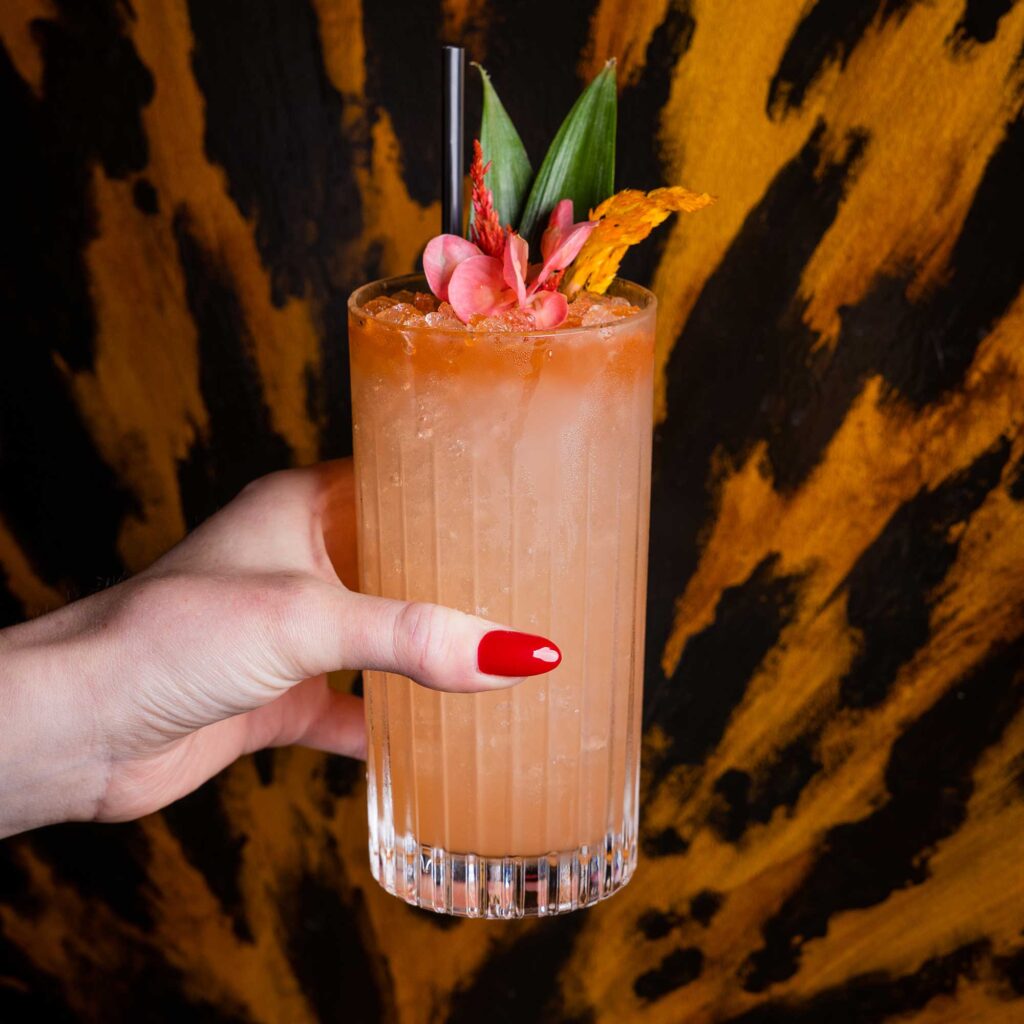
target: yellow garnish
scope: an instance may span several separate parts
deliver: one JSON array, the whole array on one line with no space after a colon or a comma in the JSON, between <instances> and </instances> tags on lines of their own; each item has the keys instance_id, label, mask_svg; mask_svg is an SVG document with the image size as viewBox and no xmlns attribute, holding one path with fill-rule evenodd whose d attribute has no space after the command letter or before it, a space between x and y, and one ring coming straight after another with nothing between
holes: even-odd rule
<instances>
[{"instance_id":1,"label":"yellow garnish","mask_svg":"<svg viewBox=\"0 0 1024 1024\"><path fill-rule=\"evenodd\" d=\"M673 212L695 212L715 202L711 195L694 193L680 186L671 186L646 193L633 189L625 189L608 198L590 213L590 219L600 221L581 250L569 272L564 290L571 295L584 288L596 293L604 293L614 278L627 248L643 239Z\"/></svg>"}]
</instances>

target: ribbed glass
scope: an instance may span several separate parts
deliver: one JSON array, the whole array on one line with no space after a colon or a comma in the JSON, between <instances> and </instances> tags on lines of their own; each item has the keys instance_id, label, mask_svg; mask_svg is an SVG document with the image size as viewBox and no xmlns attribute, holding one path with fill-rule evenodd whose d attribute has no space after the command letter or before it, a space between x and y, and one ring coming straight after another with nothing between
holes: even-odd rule
<instances>
[{"instance_id":1,"label":"ribbed glass","mask_svg":"<svg viewBox=\"0 0 1024 1024\"><path fill-rule=\"evenodd\" d=\"M387 890L411 903L444 913L498 918L561 913L596 902L626 884L635 866L643 638L649 510L654 302L652 294L629 283L613 288L643 311L610 324L545 333L495 334L403 327L364 316L362 303L401 287L426 290L421 278L412 277L368 284L350 299L350 340L361 587L368 594L441 603L553 639L564 652L560 668L510 690L470 695L437 693L394 675L367 672L369 851L374 876Z\"/></svg>"}]
</instances>

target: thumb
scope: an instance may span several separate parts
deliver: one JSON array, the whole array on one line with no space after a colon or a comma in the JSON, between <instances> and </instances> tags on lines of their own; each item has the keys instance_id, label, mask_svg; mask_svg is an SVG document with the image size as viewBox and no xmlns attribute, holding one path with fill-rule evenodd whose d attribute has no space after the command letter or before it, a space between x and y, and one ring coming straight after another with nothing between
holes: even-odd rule
<instances>
[{"instance_id":1,"label":"thumb","mask_svg":"<svg viewBox=\"0 0 1024 1024\"><path fill-rule=\"evenodd\" d=\"M530 676L552 671L561 661L561 652L552 640L503 628L486 620L435 604L394 600L359 594L338 585L316 581L297 604L295 617L281 640L279 654L289 665L289 675L298 679L340 669L371 669L404 675L429 688L453 692L475 692L511 686Z\"/></svg>"}]
</instances>

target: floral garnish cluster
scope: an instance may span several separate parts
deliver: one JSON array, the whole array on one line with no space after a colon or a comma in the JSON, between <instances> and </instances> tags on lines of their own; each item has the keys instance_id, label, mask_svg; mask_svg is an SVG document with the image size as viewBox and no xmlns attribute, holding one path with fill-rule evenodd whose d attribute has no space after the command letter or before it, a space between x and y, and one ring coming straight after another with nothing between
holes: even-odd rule
<instances>
[{"instance_id":1,"label":"floral garnish cluster","mask_svg":"<svg viewBox=\"0 0 1024 1024\"><path fill-rule=\"evenodd\" d=\"M610 285L628 246L642 239L673 211L692 212L711 203L713 198L675 186L646 193L627 189L613 195L617 95L614 60L609 62L578 99L556 135L538 172L534 176L522 142L483 68L484 102L480 138L475 140L470 172L473 216L467 238L454 234L437 235L427 244L423 257L424 274L437 300L449 303L460 320L467 324L480 317L507 316L518 310L517 322L538 329L554 329L567 318L570 296L582 288L601 293ZM546 216L547 223L539 238L540 260L530 263L530 242ZM574 221L574 209L591 211L588 219Z\"/></svg>"},{"instance_id":2,"label":"floral garnish cluster","mask_svg":"<svg viewBox=\"0 0 1024 1024\"><path fill-rule=\"evenodd\" d=\"M516 306L531 314L533 326L541 329L557 327L566 317L568 308L567 296L557 290L562 275L575 258L596 226L596 221L573 222L573 201L565 198L554 207L540 243L542 262L530 263L528 242L509 226L500 226L490 190L483 182L490 165L483 165L480 143L475 141L472 173L474 220L470 230L472 241L453 234L438 235L429 242L423 255L423 267L430 288L438 299L450 303L459 319L468 323L474 315L492 316Z\"/></svg>"}]
</instances>

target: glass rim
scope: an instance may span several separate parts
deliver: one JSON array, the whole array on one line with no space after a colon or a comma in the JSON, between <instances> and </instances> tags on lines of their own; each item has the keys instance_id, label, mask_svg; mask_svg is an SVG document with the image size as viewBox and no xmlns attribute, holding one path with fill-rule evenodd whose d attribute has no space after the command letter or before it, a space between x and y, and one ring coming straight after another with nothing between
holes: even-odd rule
<instances>
[{"instance_id":1,"label":"glass rim","mask_svg":"<svg viewBox=\"0 0 1024 1024\"><path fill-rule=\"evenodd\" d=\"M480 331L471 333L485 336L489 333L503 337L539 338L544 337L570 338L575 335L591 334L597 329L623 329L627 324L634 325L646 317L654 317L657 307L657 297L653 292L641 285L616 277L607 290L614 295L616 287L627 289L645 301L639 312L630 316L614 318L602 323L568 328L547 328L541 329L493 332ZM397 290L397 286L419 282L426 286L425 274L413 272L374 280L366 283L353 290L347 301L349 315L361 321L371 321L403 331L424 331L464 338L466 331L415 324L407 325L380 320L361 309L364 294L376 288L383 293L387 290Z\"/></svg>"}]
</instances>

